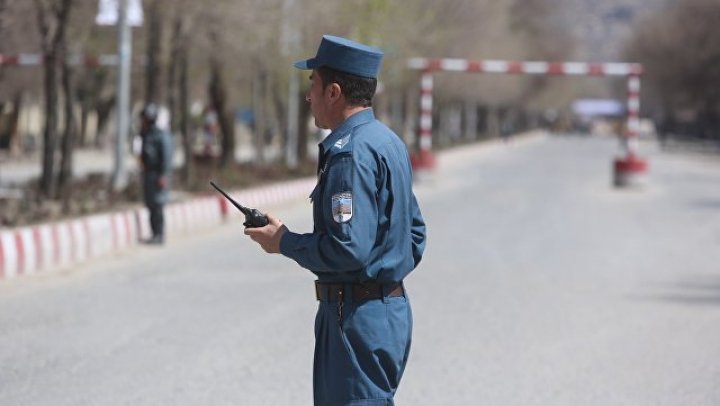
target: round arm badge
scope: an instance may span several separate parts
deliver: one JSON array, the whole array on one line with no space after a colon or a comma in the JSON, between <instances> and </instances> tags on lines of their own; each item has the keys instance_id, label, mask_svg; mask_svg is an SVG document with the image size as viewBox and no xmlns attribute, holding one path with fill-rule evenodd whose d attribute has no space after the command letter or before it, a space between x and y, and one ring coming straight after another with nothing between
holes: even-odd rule
<instances>
[{"instance_id":1,"label":"round arm badge","mask_svg":"<svg viewBox=\"0 0 720 406\"><path fill-rule=\"evenodd\" d=\"M333 219L338 223L343 223L349 221L352 217L352 192L347 191L335 194L332 197L332 211Z\"/></svg>"}]
</instances>

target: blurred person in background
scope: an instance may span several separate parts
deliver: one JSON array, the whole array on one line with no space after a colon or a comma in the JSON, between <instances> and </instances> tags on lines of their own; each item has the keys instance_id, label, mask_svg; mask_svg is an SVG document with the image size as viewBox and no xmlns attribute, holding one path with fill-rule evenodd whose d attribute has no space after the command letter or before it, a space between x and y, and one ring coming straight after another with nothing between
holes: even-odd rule
<instances>
[{"instance_id":1,"label":"blurred person in background","mask_svg":"<svg viewBox=\"0 0 720 406\"><path fill-rule=\"evenodd\" d=\"M144 242L150 244L164 244L164 206L169 200L170 181L172 169L172 139L168 131L159 125L158 121L160 114L160 109L156 104L150 103L145 106L140 114L141 125L140 134L142 141L140 156L142 171L144 201L149 213L149 218L152 237Z\"/></svg>"}]
</instances>

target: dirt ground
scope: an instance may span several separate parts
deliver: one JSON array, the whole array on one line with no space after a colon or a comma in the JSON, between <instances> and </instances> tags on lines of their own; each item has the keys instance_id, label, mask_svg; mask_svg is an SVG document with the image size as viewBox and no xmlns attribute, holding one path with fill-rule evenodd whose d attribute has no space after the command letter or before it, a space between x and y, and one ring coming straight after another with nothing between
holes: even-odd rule
<instances>
[{"instance_id":1,"label":"dirt ground","mask_svg":"<svg viewBox=\"0 0 720 406\"><path fill-rule=\"evenodd\" d=\"M41 198L38 192L38 184L37 179L28 183L22 188L22 196L0 198L0 227L14 227L49 222L73 217L117 210L142 204L142 192L141 181L138 174L131 175L127 187L120 192L111 192L109 175L97 173L73 181L68 199L49 199ZM220 170L216 161L199 159L195 163L194 177L188 182L183 182L179 171L173 173L171 201L184 200L193 196L215 193L209 186L209 181L214 180L227 189L235 190L260 185L264 183L307 176L315 173L315 163L308 162L293 170L280 165L270 165L260 166L249 164L236 164Z\"/></svg>"}]
</instances>

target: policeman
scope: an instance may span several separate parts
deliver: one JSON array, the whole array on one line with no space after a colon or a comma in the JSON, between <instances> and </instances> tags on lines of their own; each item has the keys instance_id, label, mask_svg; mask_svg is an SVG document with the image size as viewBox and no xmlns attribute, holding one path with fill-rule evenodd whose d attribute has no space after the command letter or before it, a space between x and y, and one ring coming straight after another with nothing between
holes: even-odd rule
<instances>
[{"instance_id":1,"label":"policeman","mask_svg":"<svg viewBox=\"0 0 720 406\"><path fill-rule=\"evenodd\" d=\"M140 114L141 124L140 134L142 138L141 159L143 184L144 202L149 211L149 217L152 236L146 243L153 244L164 244L164 218L163 209L169 198L170 179L172 170L172 140L168 131L158 128L157 123L159 109L156 104L150 103L144 107Z\"/></svg>"},{"instance_id":2,"label":"policeman","mask_svg":"<svg viewBox=\"0 0 720 406\"><path fill-rule=\"evenodd\" d=\"M317 275L316 294L319 304L315 325L314 394L315 405L391 405L407 362L411 340L412 314L403 279L420 263L425 246L425 224L412 189L412 171L406 147L400 138L376 119L371 107L383 54L380 50L342 38L327 35L322 38L316 57L294 63L297 68L311 70L309 91L306 97L318 127L333 130L319 145L318 182L310 197L313 204L314 232L303 234L292 232L277 218L268 214L269 224L261 228L246 228L245 232L267 252L283 254Z\"/></svg>"}]
</instances>

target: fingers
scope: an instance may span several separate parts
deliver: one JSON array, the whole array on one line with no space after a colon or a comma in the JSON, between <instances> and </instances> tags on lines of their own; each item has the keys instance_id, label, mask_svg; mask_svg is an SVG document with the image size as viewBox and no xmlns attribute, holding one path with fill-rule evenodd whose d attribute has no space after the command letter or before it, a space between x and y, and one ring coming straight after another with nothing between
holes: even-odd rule
<instances>
[{"instance_id":1,"label":"fingers","mask_svg":"<svg viewBox=\"0 0 720 406\"><path fill-rule=\"evenodd\" d=\"M245 227L244 232L245 235L249 236L254 239L255 239L255 237L261 234L262 234L261 228L257 228Z\"/></svg>"},{"instance_id":2,"label":"fingers","mask_svg":"<svg viewBox=\"0 0 720 406\"><path fill-rule=\"evenodd\" d=\"M270 235L280 228L283 227L283 223L276 217L273 214L269 213L265 215L268 219L268 225L261 227L245 227L244 234L252 237L264 234Z\"/></svg>"},{"instance_id":3,"label":"fingers","mask_svg":"<svg viewBox=\"0 0 720 406\"><path fill-rule=\"evenodd\" d=\"M267 213L266 216L268 219L269 225L272 225L278 228L282 226L283 224L281 220L280 220L272 214L271 213Z\"/></svg>"},{"instance_id":4,"label":"fingers","mask_svg":"<svg viewBox=\"0 0 720 406\"><path fill-rule=\"evenodd\" d=\"M250 237L254 242L258 243L265 252L270 253L279 253L279 245L283 235L287 231L287 227L278 218L273 215L268 213L266 215L269 223L263 227L245 227L244 234Z\"/></svg>"}]
</instances>

